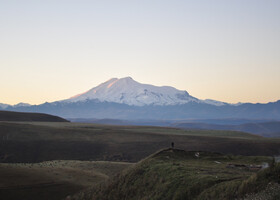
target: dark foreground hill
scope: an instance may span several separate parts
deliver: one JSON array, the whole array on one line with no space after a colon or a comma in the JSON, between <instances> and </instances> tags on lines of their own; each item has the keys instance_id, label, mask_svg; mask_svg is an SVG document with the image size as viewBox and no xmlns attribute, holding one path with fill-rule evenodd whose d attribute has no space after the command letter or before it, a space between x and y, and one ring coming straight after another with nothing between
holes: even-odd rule
<instances>
[{"instance_id":1,"label":"dark foreground hill","mask_svg":"<svg viewBox=\"0 0 280 200\"><path fill-rule=\"evenodd\" d=\"M40 113L36 113L18 112L4 111L0 111L0 121L18 121L41 122L67 122L69 121L60 117L47 114Z\"/></svg>"},{"instance_id":2,"label":"dark foreground hill","mask_svg":"<svg viewBox=\"0 0 280 200\"><path fill-rule=\"evenodd\" d=\"M249 199L267 199L265 200L279 199L280 195L280 165L275 163L274 167L259 170L260 165L271 163L271 159L264 157L252 157L223 155L218 153L200 152L199 157L197 152L188 152L176 149L166 149L152 155L136 164L108 183L80 193L68 199L77 200L117 200L122 199L133 200L142 199L165 200L194 200L192 199L200 200L211 199L215 200L224 199L244 199L245 195Z\"/></svg>"}]
</instances>

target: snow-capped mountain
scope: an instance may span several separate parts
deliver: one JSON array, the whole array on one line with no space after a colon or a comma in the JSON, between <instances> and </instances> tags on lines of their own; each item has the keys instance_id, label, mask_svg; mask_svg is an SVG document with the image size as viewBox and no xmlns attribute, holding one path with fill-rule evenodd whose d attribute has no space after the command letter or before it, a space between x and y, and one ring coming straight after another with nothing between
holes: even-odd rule
<instances>
[{"instance_id":1,"label":"snow-capped mountain","mask_svg":"<svg viewBox=\"0 0 280 200\"><path fill-rule=\"evenodd\" d=\"M95 87L84 93L75 96L68 99L64 101L69 102L75 102L96 99L102 102L108 102L121 103L129 105L137 106L150 105L174 105L185 104L191 102L203 103L215 105L223 105L223 103L221 102L210 100L200 100L192 96L186 91L178 90L172 87L168 86L162 86L160 87L147 84L142 84L133 80L130 76L125 78L113 78Z\"/></svg>"},{"instance_id":2,"label":"snow-capped mountain","mask_svg":"<svg viewBox=\"0 0 280 200\"><path fill-rule=\"evenodd\" d=\"M16 108L17 107L26 107L31 106L31 104L25 103L21 103L23 102L19 103L12 106Z\"/></svg>"},{"instance_id":3,"label":"snow-capped mountain","mask_svg":"<svg viewBox=\"0 0 280 200\"><path fill-rule=\"evenodd\" d=\"M228 103L223 102L210 99L205 99L207 100L201 100L201 102L212 105L219 106L223 106L227 104ZM231 104L234 105L236 104Z\"/></svg>"},{"instance_id":4,"label":"snow-capped mountain","mask_svg":"<svg viewBox=\"0 0 280 200\"><path fill-rule=\"evenodd\" d=\"M164 120L193 119L213 119L236 118L280 120L280 100L276 102L272 102L265 104L253 104L249 103L239 104L231 104L209 99L203 100L198 99L190 95L187 91L177 90L176 88L165 86L160 87L147 84L142 84L133 80L131 77L124 78L113 78L93 88L88 91L65 100L35 105L30 105L22 103L15 105L10 105L0 104L0 110L5 110L25 112L38 112L56 115L66 118L91 118L102 119L107 118L114 119L137 120L141 119Z\"/></svg>"},{"instance_id":5,"label":"snow-capped mountain","mask_svg":"<svg viewBox=\"0 0 280 200\"><path fill-rule=\"evenodd\" d=\"M0 108L2 109L6 109L9 105L10 104L6 104L0 103Z\"/></svg>"},{"instance_id":6,"label":"snow-capped mountain","mask_svg":"<svg viewBox=\"0 0 280 200\"><path fill-rule=\"evenodd\" d=\"M12 105L0 103L0 109L14 108L21 107L26 107L31 106L33 105L26 103L21 103L23 102L19 103L14 105Z\"/></svg>"}]
</instances>

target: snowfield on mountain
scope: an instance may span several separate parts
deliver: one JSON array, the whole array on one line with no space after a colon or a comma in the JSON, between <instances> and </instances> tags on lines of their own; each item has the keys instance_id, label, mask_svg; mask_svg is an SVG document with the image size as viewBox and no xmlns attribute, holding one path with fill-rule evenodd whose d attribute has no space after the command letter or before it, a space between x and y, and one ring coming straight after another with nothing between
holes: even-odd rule
<instances>
[{"instance_id":1,"label":"snowfield on mountain","mask_svg":"<svg viewBox=\"0 0 280 200\"><path fill-rule=\"evenodd\" d=\"M124 78L113 78L95 87L84 93L75 96L65 101L73 102L97 99L102 102L108 101L106 102L123 103L129 105L137 106L150 105L174 105L185 104L191 102L203 103L217 105L224 105L224 103L222 102L211 100L200 100L190 95L187 91L177 90L176 88L168 86L155 86L148 84L142 84L134 80L130 77L126 77Z\"/></svg>"}]
</instances>

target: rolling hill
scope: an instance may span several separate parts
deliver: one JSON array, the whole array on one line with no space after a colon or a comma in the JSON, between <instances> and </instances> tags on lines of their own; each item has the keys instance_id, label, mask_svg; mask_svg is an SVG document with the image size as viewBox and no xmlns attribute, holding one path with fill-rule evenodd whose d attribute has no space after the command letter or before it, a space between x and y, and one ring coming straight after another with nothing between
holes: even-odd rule
<instances>
[{"instance_id":1,"label":"rolling hill","mask_svg":"<svg viewBox=\"0 0 280 200\"><path fill-rule=\"evenodd\" d=\"M0 122L0 177L1 175L0 193L9 199L59 199L96 185L114 176L128 165L132 166L128 171L113 180L111 194L121 198L120 193L127 195L126 191L132 191L136 188L135 193L128 192L140 198L142 193L147 197L164 198L164 193L168 197L180 183L184 184L190 179L195 185L187 190L199 191L197 193L185 194L181 188L176 193L177 197L188 195L198 195L205 187L197 187L203 182L207 183L207 187L221 182L228 183L235 179L239 183L253 174L245 170L238 171L225 169L226 163L231 162L238 163L259 164L263 162L268 162L269 158L262 156L269 156L278 155L280 151L280 140L276 138L266 138L251 134L234 131L186 130L175 128L144 126L118 126L82 123L56 122ZM173 151L175 157L167 150L148 156L159 149L170 147L171 142L175 143L175 147L181 149ZM154 178L158 185L154 189L149 179L145 179L145 188L143 193L142 176ZM198 162L193 159L193 154L199 150L204 159ZM107 191L107 185L96 192L102 199L106 199L103 191ZM128 185L122 186L121 180L131 183L132 179L136 181L135 185L130 184L132 188ZM156 197L150 194L150 190L157 191ZM115 190L114 187L127 188L127 190ZM197 172L202 173L196 183ZM88 193L81 193L86 195L96 193L92 190ZM134 169L132 162L139 162ZM219 178L214 178L213 173L217 173ZM210 190L204 195L213 195ZM254 157L239 156L241 155L249 155ZM192 176L181 176L186 173ZM226 156L219 153L230 154ZM160 178L164 174L165 179ZM214 190L220 191L220 187ZM39 197L44 194L44 198ZM187 153L184 151L192 151Z\"/></svg>"},{"instance_id":2,"label":"rolling hill","mask_svg":"<svg viewBox=\"0 0 280 200\"><path fill-rule=\"evenodd\" d=\"M0 175L1 179L0 186L0 198L6 200L50 200L60 200L69 195L72 195L82 190L103 182L115 175L131 164L130 163L95 161L79 161L71 160L67 161L61 160L56 160L54 161L36 163L0 163Z\"/></svg>"},{"instance_id":3,"label":"rolling hill","mask_svg":"<svg viewBox=\"0 0 280 200\"><path fill-rule=\"evenodd\" d=\"M175 127L188 129L192 129L213 130L227 130L240 131L259 135L267 137L280 137L280 122L278 121L271 121L273 122L253 123L248 123L237 125L221 125L217 124L197 123L174 123L170 126Z\"/></svg>"},{"instance_id":4,"label":"rolling hill","mask_svg":"<svg viewBox=\"0 0 280 200\"><path fill-rule=\"evenodd\" d=\"M36 113L18 112L4 111L0 111L0 121L11 121L34 122L67 122L69 121L60 117L47 114L40 113Z\"/></svg>"},{"instance_id":5,"label":"rolling hill","mask_svg":"<svg viewBox=\"0 0 280 200\"><path fill-rule=\"evenodd\" d=\"M208 119L198 120L194 119L186 120L129 120L107 119L93 119L73 118L68 119L73 122L78 122L91 123L113 125L122 125L145 126L153 126L168 127L172 127L193 130L225 130L238 131L250 133L266 137L280 137L280 121L259 120L239 119Z\"/></svg>"},{"instance_id":6,"label":"rolling hill","mask_svg":"<svg viewBox=\"0 0 280 200\"><path fill-rule=\"evenodd\" d=\"M167 200L194 199L198 200L213 199L243 199L246 194L255 195L260 195L261 192L267 193L265 199L270 200L280 198L280 179L279 175L280 171L280 164L277 164L271 168L267 168L256 173L256 167L260 166L264 163L271 163L271 159L264 157L252 157L225 155L216 153L202 152L194 152L188 152L177 149L166 149L153 154L126 170L106 184L80 193L70 198L73 200L94 200L101 199L112 200L127 199L131 200L142 199ZM268 191L264 191L266 187Z\"/></svg>"},{"instance_id":7,"label":"rolling hill","mask_svg":"<svg viewBox=\"0 0 280 200\"><path fill-rule=\"evenodd\" d=\"M238 155L278 155L280 151L280 140L275 138L264 138L259 136L241 132L233 131L186 130L175 128L140 126L115 126L80 123L32 122L0 122L0 162L40 162L50 160L92 160L123 161L136 162L151 154L159 149L169 147L172 141L175 143L175 147L190 151L208 151L233 154Z\"/></svg>"}]
</instances>

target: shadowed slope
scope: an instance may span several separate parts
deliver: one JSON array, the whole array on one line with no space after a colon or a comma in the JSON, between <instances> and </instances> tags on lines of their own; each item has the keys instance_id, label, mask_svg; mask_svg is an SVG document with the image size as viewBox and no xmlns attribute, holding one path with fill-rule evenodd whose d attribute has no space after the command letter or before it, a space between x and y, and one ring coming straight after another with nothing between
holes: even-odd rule
<instances>
[{"instance_id":1,"label":"shadowed slope","mask_svg":"<svg viewBox=\"0 0 280 200\"><path fill-rule=\"evenodd\" d=\"M60 117L47 114L39 113L28 113L20 112L4 111L0 111L0 121L31 121L51 122L67 122L69 121Z\"/></svg>"},{"instance_id":2,"label":"shadowed slope","mask_svg":"<svg viewBox=\"0 0 280 200\"><path fill-rule=\"evenodd\" d=\"M51 200L60 200L69 195L75 194L83 189L91 187L104 181L118 173L131 164L127 163L113 162L98 161L100 162L86 161L77 161L73 160L69 161L60 160L51 161L38 163L19 163L15 164L7 163L0 163L0 175L1 179L0 186L0 199L7 200Z\"/></svg>"}]
</instances>

